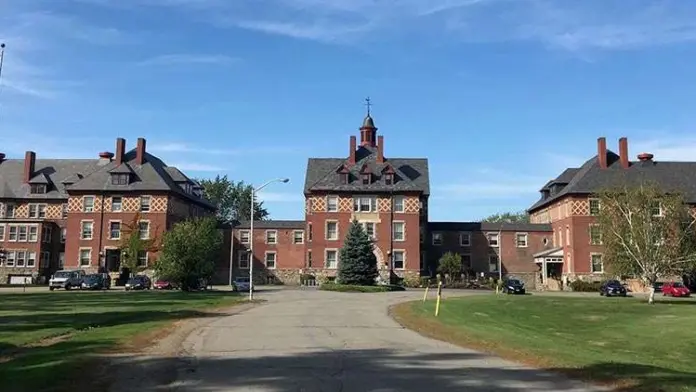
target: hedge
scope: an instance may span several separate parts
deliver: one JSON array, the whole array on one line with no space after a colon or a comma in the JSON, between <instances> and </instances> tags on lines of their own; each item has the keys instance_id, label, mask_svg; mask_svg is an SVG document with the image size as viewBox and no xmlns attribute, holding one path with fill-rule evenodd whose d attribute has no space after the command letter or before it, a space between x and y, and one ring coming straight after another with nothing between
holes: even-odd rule
<instances>
[{"instance_id":1,"label":"hedge","mask_svg":"<svg viewBox=\"0 0 696 392\"><path fill-rule=\"evenodd\" d=\"M403 291L406 289L404 287L396 285L381 285L369 286L351 285L347 285L332 283L324 283L319 286L319 290L342 292L358 292L367 293L384 292L399 291Z\"/></svg>"}]
</instances>

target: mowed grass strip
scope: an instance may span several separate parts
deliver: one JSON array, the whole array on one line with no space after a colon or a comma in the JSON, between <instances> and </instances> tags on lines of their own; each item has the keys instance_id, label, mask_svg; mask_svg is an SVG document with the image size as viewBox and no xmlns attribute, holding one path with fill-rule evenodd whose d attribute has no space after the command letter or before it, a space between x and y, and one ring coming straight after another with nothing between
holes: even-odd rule
<instances>
[{"instance_id":1,"label":"mowed grass strip","mask_svg":"<svg viewBox=\"0 0 696 392\"><path fill-rule=\"evenodd\" d=\"M576 378L611 384L621 391L696 391L696 300L662 300L654 305L632 298L581 298L541 296L517 296L492 295L446 299L441 302L439 318L434 316L435 301L402 303L392 308L392 315L403 325L428 336L499 355L505 358L564 373Z\"/></svg>"},{"instance_id":2,"label":"mowed grass strip","mask_svg":"<svg viewBox=\"0 0 696 392\"><path fill-rule=\"evenodd\" d=\"M213 316L211 309L230 306L243 301L243 297L223 292L111 292L68 292L0 294L0 379L3 383L2 391L63 391L69 385L73 391L79 380L94 378L98 381L101 376L89 371L97 371L92 355L123 350L137 350L148 344L175 321L190 318ZM96 390L95 382L88 382L85 390Z\"/></svg>"}]
</instances>

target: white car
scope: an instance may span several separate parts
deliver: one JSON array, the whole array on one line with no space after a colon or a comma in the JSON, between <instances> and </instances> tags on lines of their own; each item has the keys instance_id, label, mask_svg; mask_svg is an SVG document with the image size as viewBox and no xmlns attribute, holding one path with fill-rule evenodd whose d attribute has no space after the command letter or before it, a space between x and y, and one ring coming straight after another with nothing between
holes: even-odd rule
<instances>
[{"instance_id":1,"label":"white car","mask_svg":"<svg viewBox=\"0 0 696 392\"><path fill-rule=\"evenodd\" d=\"M84 279L85 273L83 270L61 270L52 275L49 281L49 290L52 291L57 288L62 288L66 290L70 290L72 288L81 288L83 277Z\"/></svg>"}]
</instances>

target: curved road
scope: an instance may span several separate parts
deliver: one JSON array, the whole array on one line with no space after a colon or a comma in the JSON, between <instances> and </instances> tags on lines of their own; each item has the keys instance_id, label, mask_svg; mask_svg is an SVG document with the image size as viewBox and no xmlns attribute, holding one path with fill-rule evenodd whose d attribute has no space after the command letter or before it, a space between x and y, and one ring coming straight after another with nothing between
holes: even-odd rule
<instances>
[{"instance_id":1,"label":"curved road","mask_svg":"<svg viewBox=\"0 0 696 392\"><path fill-rule=\"evenodd\" d=\"M219 318L195 330L183 343L185 361L171 377L177 381L168 385L178 391L261 391L265 392L316 391L369 392L408 391L428 392L451 391L489 392L502 391L564 391L582 392L603 390L564 379L560 376L525 367L477 352L426 338L401 327L386 314L390 304L418 298L423 294L416 291L384 294L352 294L305 290L281 290L262 291L257 295L269 301L239 314Z\"/></svg>"}]
</instances>

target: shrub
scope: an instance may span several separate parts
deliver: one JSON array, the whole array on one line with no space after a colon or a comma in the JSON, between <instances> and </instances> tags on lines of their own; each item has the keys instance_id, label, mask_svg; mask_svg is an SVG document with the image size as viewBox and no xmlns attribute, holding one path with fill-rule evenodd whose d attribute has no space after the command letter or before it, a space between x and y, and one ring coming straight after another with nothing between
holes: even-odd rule
<instances>
[{"instance_id":1,"label":"shrub","mask_svg":"<svg viewBox=\"0 0 696 392\"><path fill-rule=\"evenodd\" d=\"M422 280L422 278L413 276L408 276L402 280L402 284L406 287L416 288L417 287L423 287Z\"/></svg>"},{"instance_id":2,"label":"shrub","mask_svg":"<svg viewBox=\"0 0 696 392\"><path fill-rule=\"evenodd\" d=\"M330 283L325 283L318 287L320 290L342 292L358 292L367 293L384 292L399 291L403 291L406 289L404 287L396 285L383 285L369 286L353 285Z\"/></svg>"},{"instance_id":3,"label":"shrub","mask_svg":"<svg viewBox=\"0 0 696 392\"><path fill-rule=\"evenodd\" d=\"M579 292L599 292L601 286L601 282L589 282L581 280L575 280L569 284L572 291Z\"/></svg>"},{"instance_id":4,"label":"shrub","mask_svg":"<svg viewBox=\"0 0 696 392\"><path fill-rule=\"evenodd\" d=\"M312 274L305 273L300 275L300 280L301 282L308 281L316 280L316 276Z\"/></svg>"}]
</instances>

